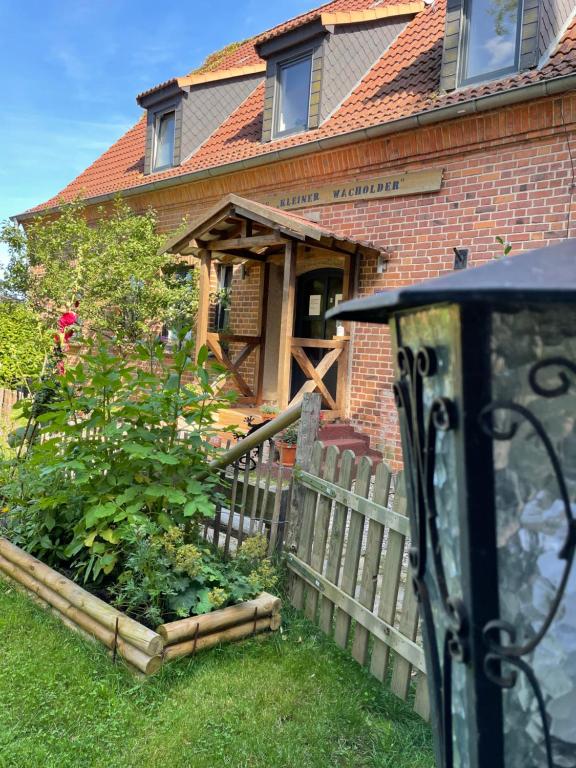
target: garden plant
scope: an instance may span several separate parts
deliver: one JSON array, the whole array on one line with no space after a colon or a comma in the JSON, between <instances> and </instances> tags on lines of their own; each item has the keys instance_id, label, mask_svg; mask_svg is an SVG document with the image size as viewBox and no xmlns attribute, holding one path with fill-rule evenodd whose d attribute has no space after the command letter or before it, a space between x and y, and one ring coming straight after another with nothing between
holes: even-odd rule
<instances>
[{"instance_id":1,"label":"garden plant","mask_svg":"<svg viewBox=\"0 0 576 768\"><path fill-rule=\"evenodd\" d=\"M136 345L129 354L118 352L110 342L98 337L88 342L77 363L54 377L54 396L36 417L39 427L26 452L4 461L2 468L2 495L9 540L152 627L166 619L186 617L240 602L274 586L276 575L265 555L266 541L261 536L247 540L237 557L226 560L199 536L201 523L213 515L220 499L222 476L210 466L216 450L211 444L214 413L230 404L233 394L218 394L213 384L224 372L209 361L206 348L193 360L193 342L187 338L189 328L182 328L169 355L160 342ZM28 400L23 407L25 417L33 402Z\"/></svg>"}]
</instances>

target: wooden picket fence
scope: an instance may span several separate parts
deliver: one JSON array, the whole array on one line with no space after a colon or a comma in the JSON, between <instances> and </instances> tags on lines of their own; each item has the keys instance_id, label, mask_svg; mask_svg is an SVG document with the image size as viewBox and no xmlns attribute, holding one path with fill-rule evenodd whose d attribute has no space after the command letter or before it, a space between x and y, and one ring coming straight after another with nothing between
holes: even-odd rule
<instances>
[{"instance_id":1,"label":"wooden picket fence","mask_svg":"<svg viewBox=\"0 0 576 768\"><path fill-rule=\"evenodd\" d=\"M10 417L13 407L18 401L24 397L22 391L0 388L0 417L3 419L7 419Z\"/></svg>"},{"instance_id":2,"label":"wooden picket fence","mask_svg":"<svg viewBox=\"0 0 576 768\"><path fill-rule=\"evenodd\" d=\"M259 534L265 534L268 540L268 554L271 555L281 548L284 540L292 481L291 473L286 472L275 460L275 450L272 441L265 441L233 463L222 470L222 484L220 490L223 500L218 504L214 518L207 520L204 527L204 539L216 544L227 554L240 548L245 538Z\"/></svg>"},{"instance_id":3,"label":"wooden picket fence","mask_svg":"<svg viewBox=\"0 0 576 768\"><path fill-rule=\"evenodd\" d=\"M355 660L368 668L375 677L389 684L392 691L403 700L408 700L414 690L413 709L425 719L430 715L423 649L418 641L419 618L416 598L407 573L409 527L406 512L406 499L402 474L396 480L393 501L389 507L392 473L384 463L379 464L374 474L371 460L363 456L355 467L355 454L347 450L342 455L334 445L326 450L318 441L314 446L308 471L301 470L296 473L293 491L295 502L302 505L300 533L296 553L287 553L287 564L292 573L291 598L293 605L313 621L341 647L349 650Z\"/></svg>"},{"instance_id":4,"label":"wooden picket fence","mask_svg":"<svg viewBox=\"0 0 576 768\"><path fill-rule=\"evenodd\" d=\"M408 574L409 523L406 514L406 498L402 473L394 479L385 462L374 467L369 457L358 459L350 450L341 453L334 445L327 449L318 441L312 443L306 472L298 467L291 478L276 462L272 443L265 441L223 470L223 499L214 518L205 522L204 536L227 553L237 550L245 538L263 532L268 538L268 554L283 550L291 576L290 598L295 608L301 611L403 700L410 700L414 710L426 719L430 716L423 650L419 642L419 619L416 600ZM296 541L290 539L289 531L296 527Z\"/></svg>"}]
</instances>

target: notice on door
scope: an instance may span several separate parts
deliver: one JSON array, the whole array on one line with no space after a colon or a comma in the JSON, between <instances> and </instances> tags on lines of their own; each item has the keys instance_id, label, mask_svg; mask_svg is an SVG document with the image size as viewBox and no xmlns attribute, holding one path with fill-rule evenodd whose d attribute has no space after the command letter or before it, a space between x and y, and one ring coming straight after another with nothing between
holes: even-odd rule
<instances>
[{"instance_id":1,"label":"notice on door","mask_svg":"<svg viewBox=\"0 0 576 768\"><path fill-rule=\"evenodd\" d=\"M321 312L322 295L320 294L318 295L311 295L309 299L309 307L308 316L320 316Z\"/></svg>"}]
</instances>

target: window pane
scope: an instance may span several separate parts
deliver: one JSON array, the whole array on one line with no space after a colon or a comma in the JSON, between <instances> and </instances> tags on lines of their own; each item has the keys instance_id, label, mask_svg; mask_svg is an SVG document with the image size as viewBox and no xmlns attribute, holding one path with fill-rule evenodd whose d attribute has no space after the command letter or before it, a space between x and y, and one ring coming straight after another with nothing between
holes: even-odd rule
<instances>
[{"instance_id":1,"label":"window pane","mask_svg":"<svg viewBox=\"0 0 576 768\"><path fill-rule=\"evenodd\" d=\"M311 56L305 58L280 67L279 72L279 99L276 130L277 133L292 132L306 130L308 126L311 68Z\"/></svg>"},{"instance_id":2,"label":"window pane","mask_svg":"<svg viewBox=\"0 0 576 768\"><path fill-rule=\"evenodd\" d=\"M474 78L504 69L513 68L516 64L518 16L519 4L518 0L469 0L467 69L465 79Z\"/></svg>"},{"instance_id":3,"label":"window pane","mask_svg":"<svg viewBox=\"0 0 576 768\"><path fill-rule=\"evenodd\" d=\"M156 149L154 167L155 169L173 165L174 144L175 112L170 112L161 116L157 125L156 144Z\"/></svg>"}]
</instances>

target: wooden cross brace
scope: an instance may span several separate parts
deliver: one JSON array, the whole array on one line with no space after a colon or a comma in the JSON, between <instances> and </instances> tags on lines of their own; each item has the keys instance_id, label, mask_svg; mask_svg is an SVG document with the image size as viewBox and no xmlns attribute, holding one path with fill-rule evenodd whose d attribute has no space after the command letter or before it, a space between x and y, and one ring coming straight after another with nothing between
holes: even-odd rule
<instances>
[{"instance_id":1,"label":"wooden cross brace","mask_svg":"<svg viewBox=\"0 0 576 768\"><path fill-rule=\"evenodd\" d=\"M291 350L292 355L308 379L297 393L292 400L291 404L296 401L305 394L318 390L329 407L333 410L337 410L337 404L328 389L324 383L323 378L332 366L339 358L343 351L342 346L332 349L323 357L315 368L302 346L293 346Z\"/></svg>"}]
</instances>

